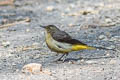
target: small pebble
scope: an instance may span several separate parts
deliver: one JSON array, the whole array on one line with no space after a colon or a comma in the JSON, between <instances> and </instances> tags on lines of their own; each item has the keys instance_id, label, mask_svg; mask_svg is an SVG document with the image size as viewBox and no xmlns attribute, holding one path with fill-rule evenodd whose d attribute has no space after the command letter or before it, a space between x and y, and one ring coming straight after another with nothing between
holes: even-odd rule
<instances>
[{"instance_id":1,"label":"small pebble","mask_svg":"<svg viewBox=\"0 0 120 80\"><path fill-rule=\"evenodd\" d=\"M30 32L30 29L26 29L26 32Z\"/></svg>"},{"instance_id":2,"label":"small pebble","mask_svg":"<svg viewBox=\"0 0 120 80\"><path fill-rule=\"evenodd\" d=\"M113 37L108 41L120 41L120 36L115 36Z\"/></svg>"},{"instance_id":3,"label":"small pebble","mask_svg":"<svg viewBox=\"0 0 120 80\"><path fill-rule=\"evenodd\" d=\"M90 61L87 61L85 62L89 64L96 63L96 61L88 60Z\"/></svg>"},{"instance_id":4,"label":"small pebble","mask_svg":"<svg viewBox=\"0 0 120 80\"><path fill-rule=\"evenodd\" d=\"M12 66L16 66L16 64L14 63L12 63Z\"/></svg>"},{"instance_id":5,"label":"small pebble","mask_svg":"<svg viewBox=\"0 0 120 80\"><path fill-rule=\"evenodd\" d=\"M106 48L110 49L115 49L116 48L115 45L112 45Z\"/></svg>"},{"instance_id":6,"label":"small pebble","mask_svg":"<svg viewBox=\"0 0 120 80\"><path fill-rule=\"evenodd\" d=\"M86 60L82 59L79 61L83 62Z\"/></svg>"},{"instance_id":7,"label":"small pebble","mask_svg":"<svg viewBox=\"0 0 120 80\"><path fill-rule=\"evenodd\" d=\"M74 8L75 6L75 4L70 4L69 8Z\"/></svg>"},{"instance_id":8,"label":"small pebble","mask_svg":"<svg viewBox=\"0 0 120 80\"><path fill-rule=\"evenodd\" d=\"M26 19L26 22L31 22L31 20L28 16Z\"/></svg>"},{"instance_id":9,"label":"small pebble","mask_svg":"<svg viewBox=\"0 0 120 80\"><path fill-rule=\"evenodd\" d=\"M6 47L10 46L10 42L8 41L3 41L2 44L2 46Z\"/></svg>"},{"instance_id":10,"label":"small pebble","mask_svg":"<svg viewBox=\"0 0 120 80\"><path fill-rule=\"evenodd\" d=\"M109 52L108 54L107 52L106 56L110 56Z\"/></svg>"},{"instance_id":11,"label":"small pebble","mask_svg":"<svg viewBox=\"0 0 120 80\"><path fill-rule=\"evenodd\" d=\"M101 62L101 64L105 64L105 62Z\"/></svg>"},{"instance_id":12,"label":"small pebble","mask_svg":"<svg viewBox=\"0 0 120 80\"><path fill-rule=\"evenodd\" d=\"M102 39L107 40L107 37L105 35L101 35L100 34L99 39L104 40Z\"/></svg>"},{"instance_id":13,"label":"small pebble","mask_svg":"<svg viewBox=\"0 0 120 80\"><path fill-rule=\"evenodd\" d=\"M41 43L34 42L32 45L35 46L37 46Z\"/></svg>"},{"instance_id":14,"label":"small pebble","mask_svg":"<svg viewBox=\"0 0 120 80\"><path fill-rule=\"evenodd\" d=\"M54 10L54 6L49 6L46 8L47 9L45 10L50 12Z\"/></svg>"},{"instance_id":15,"label":"small pebble","mask_svg":"<svg viewBox=\"0 0 120 80\"><path fill-rule=\"evenodd\" d=\"M76 62L77 61L71 60L67 63L71 64L75 64Z\"/></svg>"},{"instance_id":16,"label":"small pebble","mask_svg":"<svg viewBox=\"0 0 120 80\"><path fill-rule=\"evenodd\" d=\"M75 63L79 64L84 62L86 60L82 59L81 60L77 60L77 62Z\"/></svg>"},{"instance_id":17,"label":"small pebble","mask_svg":"<svg viewBox=\"0 0 120 80\"><path fill-rule=\"evenodd\" d=\"M112 60L108 63L112 64L116 64L117 61L116 60Z\"/></svg>"},{"instance_id":18,"label":"small pebble","mask_svg":"<svg viewBox=\"0 0 120 80\"><path fill-rule=\"evenodd\" d=\"M64 17L65 15L65 13L61 13L61 16Z\"/></svg>"},{"instance_id":19,"label":"small pebble","mask_svg":"<svg viewBox=\"0 0 120 80\"><path fill-rule=\"evenodd\" d=\"M111 23L113 21L109 18L106 18L105 21L107 23Z\"/></svg>"},{"instance_id":20,"label":"small pebble","mask_svg":"<svg viewBox=\"0 0 120 80\"><path fill-rule=\"evenodd\" d=\"M71 23L67 25L70 27L72 27L74 25Z\"/></svg>"},{"instance_id":21,"label":"small pebble","mask_svg":"<svg viewBox=\"0 0 120 80\"><path fill-rule=\"evenodd\" d=\"M67 14L69 16L79 16L81 14L79 12L76 12Z\"/></svg>"}]
</instances>

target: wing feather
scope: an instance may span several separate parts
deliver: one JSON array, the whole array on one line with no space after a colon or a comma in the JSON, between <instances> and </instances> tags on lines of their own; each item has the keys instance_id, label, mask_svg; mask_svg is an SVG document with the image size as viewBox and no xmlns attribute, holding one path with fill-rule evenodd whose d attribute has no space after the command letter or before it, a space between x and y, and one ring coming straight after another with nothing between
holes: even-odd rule
<instances>
[{"instance_id":1,"label":"wing feather","mask_svg":"<svg viewBox=\"0 0 120 80\"><path fill-rule=\"evenodd\" d=\"M87 45L75 39L72 39L72 37L70 35L63 31L56 31L58 32L54 32L52 35L53 39L57 40L55 41L63 42L71 44L76 44Z\"/></svg>"}]
</instances>

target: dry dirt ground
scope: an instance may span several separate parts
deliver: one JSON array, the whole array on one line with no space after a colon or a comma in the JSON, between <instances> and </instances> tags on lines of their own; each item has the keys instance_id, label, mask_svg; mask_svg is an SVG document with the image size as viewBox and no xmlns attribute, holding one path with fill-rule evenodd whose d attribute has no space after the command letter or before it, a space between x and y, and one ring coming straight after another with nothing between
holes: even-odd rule
<instances>
[{"instance_id":1,"label":"dry dirt ground","mask_svg":"<svg viewBox=\"0 0 120 80\"><path fill-rule=\"evenodd\" d=\"M120 0L15 0L14 4L12 5L0 6L0 80L56 80L120 80ZM99 46L114 49L117 51L107 50L87 50L75 52L71 52L67 57L66 61L63 63L58 63L52 62L55 60L62 55L56 55L56 53L50 51L45 44L44 29L40 28L39 25L50 25L48 24L53 24L57 26L62 30L68 32L74 38L79 40L89 45L94 46ZM22 67L27 64L31 63L41 63L44 69L48 69L51 73L52 75L43 74L35 75L30 75L23 77L24 76L21 72ZM31 22L20 21L25 19L27 19L25 18L30 18ZM11 24L13 25L8 25L8 27L3 26L3 25ZM82 60L79 58L83 58Z\"/></svg>"}]
</instances>

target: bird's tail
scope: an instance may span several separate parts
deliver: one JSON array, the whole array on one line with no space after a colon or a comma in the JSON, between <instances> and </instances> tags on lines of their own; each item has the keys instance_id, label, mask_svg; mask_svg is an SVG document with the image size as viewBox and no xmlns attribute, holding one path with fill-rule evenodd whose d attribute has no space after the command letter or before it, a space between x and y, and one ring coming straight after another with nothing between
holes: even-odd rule
<instances>
[{"instance_id":1,"label":"bird's tail","mask_svg":"<svg viewBox=\"0 0 120 80\"><path fill-rule=\"evenodd\" d=\"M110 49L102 47L91 46L85 45L73 45L72 48L73 51L83 50L86 49L90 50L97 49L110 50L117 51L114 49Z\"/></svg>"},{"instance_id":2,"label":"bird's tail","mask_svg":"<svg viewBox=\"0 0 120 80\"><path fill-rule=\"evenodd\" d=\"M105 50L109 50L116 51L115 49L110 49L102 47L96 47L96 46L93 48Z\"/></svg>"},{"instance_id":3,"label":"bird's tail","mask_svg":"<svg viewBox=\"0 0 120 80\"><path fill-rule=\"evenodd\" d=\"M97 49L94 47L90 46L86 46L86 49L92 50L93 49Z\"/></svg>"}]
</instances>

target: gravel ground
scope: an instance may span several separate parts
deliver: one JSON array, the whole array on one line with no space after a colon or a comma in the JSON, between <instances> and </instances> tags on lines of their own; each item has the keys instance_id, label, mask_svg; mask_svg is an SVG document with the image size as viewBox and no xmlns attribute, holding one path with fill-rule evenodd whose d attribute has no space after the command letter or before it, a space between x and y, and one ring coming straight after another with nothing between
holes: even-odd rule
<instances>
[{"instance_id":1,"label":"gravel ground","mask_svg":"<svg viewBox=\"0 0 120 80\"><path fill-rule=\"evenodd\" d=\"M11 23L17 20L24 19L29 17L32 21L27 23L25 22L20 23L7 28L0 28L0 80L22 80L20 79L27 80L120 80L120 74L119 76L120 70L120 34L120 1L118 0L16 0L13 6L0 6L0 25ZM75 52L71 52L64 63L58 63L52 62L55 60L62 55L56 55L56 53L49 50L45 44L44 29L40 28L39 25L50 25L48 24L53 24L55 25L62 30L68 32L74 38L79 40L89 45L94 46L99 46L108 48L112 49L116 49L116 51L108 50L87 50ZM43 69L49 69L52 75L43 74L39 75L34 75L24 76L21 72L22 67L27 64L29 64L30 63L39 63L43 65ZM83 58L82 60L79 58Z\"/></svg>"}]
</instances>

